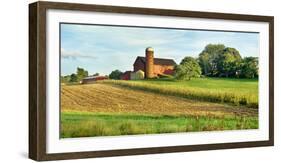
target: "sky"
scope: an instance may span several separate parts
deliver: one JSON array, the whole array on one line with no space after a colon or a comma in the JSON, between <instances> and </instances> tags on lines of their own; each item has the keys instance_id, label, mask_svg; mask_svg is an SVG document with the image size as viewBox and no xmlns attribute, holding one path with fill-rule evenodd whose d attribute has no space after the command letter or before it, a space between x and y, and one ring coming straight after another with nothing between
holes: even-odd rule
<instances>
[{"instance_id":1,"label":"sky","mask_svg":"<svg viewBox=\"0 0 281 163\"><path fill-rule=\"evenodd\" d=\"M165 58L174 59L177 64L185 57L188 56L197 57L207 44L223 44L228 47L236 48L242 57L252 56L259 57L259 33L212 31L190 30L150 28L130 27L113 26L91 25L61 24L61 71L62 75L68 75L76 72L76 67L81 67L87 70L90 75L96 73L103 75L107 75L112 71L116 69L123 71L133 70L133 64L137 56L145 56L145 48L150 47L154 48L154 57L159 58Z\"/></svg>"}]
</instances>

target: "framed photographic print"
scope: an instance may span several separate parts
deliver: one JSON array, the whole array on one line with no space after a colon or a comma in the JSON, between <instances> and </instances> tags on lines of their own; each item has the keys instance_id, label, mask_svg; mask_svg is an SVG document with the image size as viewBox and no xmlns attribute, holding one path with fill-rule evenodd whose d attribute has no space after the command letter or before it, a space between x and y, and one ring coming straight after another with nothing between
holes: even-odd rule
<instances>
[{"instance_id":1,"label":"framed photographic print","mask_svg":"<svg viewBox=\"0 0 281 163\"><path fill-rule=\"evenodd\" d=\"M36 160L51 160L130 155L221 149L266 146L272 146L274 142L273 88L274 18L269 16L246 15L144 8L49 2L36 2L29 5L29 158Z\"/></svg>"}]
</instances>

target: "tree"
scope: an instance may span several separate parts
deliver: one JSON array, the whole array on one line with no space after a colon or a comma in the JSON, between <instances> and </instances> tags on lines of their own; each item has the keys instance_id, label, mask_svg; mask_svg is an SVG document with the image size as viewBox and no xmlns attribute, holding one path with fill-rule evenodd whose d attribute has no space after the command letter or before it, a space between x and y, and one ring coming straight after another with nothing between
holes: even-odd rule
<instances>
[{"instance_id":1,"label":"tree","mask_svg":"<svg viewBox=\"0 0 281 163\"><path fill-rule=\"evenodd\" d=\"M61 76L61 80L60 78L61 82L62 83L66 83L70 81L70 75L65 75L67 76Z\"/></svg>"},{"instance_id":2,"label":"tree","mask_svg":"<svg viewBox=\"0 0 281 163\"><path fill-rule=\"evenodd\" d=\"M237 60L241 59L241 55L240 55L239 51L234 48L232 48L228 47L224 49L223 53L226 54L224 53L231 54L235 59L239 59Z\"/></svg>"},{"instance_id":3,"label":"tree","mask_svg":"<svg viewBox=\"0 0 281 163\"><path fill-rule=\"evenodd\" d=\"M201 73L201 69L198 63L194 58L190 57L185 57L181 62L180 64L176 66L175 71L175 78L179 80L190 80L192 78L200 77Z\"/></svg>"},{"instance_id":4,"label":"tree","mask_svg":"<svg viewBox=\"0 0 281 163\"><path fill-rule=\"evenodd\" d=\"M78 79L77 75L73 73L73 74L70 75L70 78L69 82L77 82L78 80Z\"/></svg>"},{"instance_id":5,"label":"tree","mask_svg":"<svg viewBox=\"0 0 281 163\"><path fill-rule=\"evenodd\" d=\"M245 57L242 62L241 64L240 71L240 76L246 78L253 78L258 77L258 58L256 57Z\"/></svg>"},{"instance_id":6,"label":"tree","mask_svg":"<svg viewBox=\"0 0 281 163\"><path fill-rule=\"evenodd\" d=\"M209 75L211 70L211 64L209 62L210 58L209 60L209 54L205 52L202 52L200 55L199 59L197 60L199 60L199 64L202 70L202 73L205 75Z\"/></svg>"},{"instance_id":7,"label":"tree","mask_svg":"<svg viewBox=\"0 0 281 163\"><path fill-rule=\"evenodd\" d=\"M76 72L77 76L77 80L79 81L88 76L88 71L87 71L82 68L77 67L77 71Z\"/></svg>"},{"instance_id":8,"label":"tree","mask_svg":"<svg viewBox=\"0 0 281 163\"><path fill-rule=\"evenodd\" d=\"M199 55L199 64L203 71L203 74L209 76L217 76L218 74L217 65L217 61L219 57L219 55L223 54L224 51L226 47L222 44L208 44L204 49Z\"/></svg>"},{"instance_id":9,"label":"tree","mask_svg":"<svg viewBox=\"0 0 281 163\"><path fill-rule=\"evenodd\" d=\"M231 77L235 77L237 73L239 70L239 66L241 62L241 57L239 51L234 48L228 47L226 47L222 44L208 44L204 49L199 55L199 64L203 72L203 75L210 76L220 76Z\"/></svg>"},{"instance_id":10,"label":"tree","mask_svg":"<svg viewBox=\"0 0 281 163\"><path fill-rule=\"evenodd\" d=\"M121 78L121 75L124 73L119 70L115 70L113 71L109 74L109 78L112 79L117 79L117 80Z\"/></svg>"},{"instance_id":11,"label":"tree","mask_svg":"<svg viewBox=\"0 0 281 163\"><path fill-rule=\"evenodd\" d=\"M232 77L235 77L237 73L239 70L239 66L241 62L241 57L238 51L234 48L225 48L225 49L222 54L220 54L217 60L218 77L219 76Z\"/></svg>"},{"instance_id":12,"label":"tree","mask_svg":"<svg viewBox=\"0 0 281 163\"><path fill-rule=\"evenodd\" d=\"M92 75L94 76L99 76L100 74L99 73L95 73L95 74Z\"/></svg>"}]
</instances>

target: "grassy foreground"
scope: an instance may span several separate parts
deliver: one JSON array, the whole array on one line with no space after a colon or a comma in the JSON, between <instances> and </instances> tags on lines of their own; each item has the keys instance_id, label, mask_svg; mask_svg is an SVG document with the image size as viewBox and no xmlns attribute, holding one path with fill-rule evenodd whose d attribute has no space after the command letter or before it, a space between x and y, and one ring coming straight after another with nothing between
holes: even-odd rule
<instances>
[{"instance_id":1,"label":"grassy foreground","mask_svg":"<svg viewBox=\"0 0 281 163\"><path fill-rule=\"evenodd\" d=\"M101 136L128 135L145 134L173 133L180 132L205 131L226 130L251 129L258 129L258 121L257 117L246 117L230 116L222 118L209 116L203 116L201 117L195 116L173 115L175 116L167 115L143 115L127 114L101 113L79 112L63 112L61 116L61 122L62 126L61 131L61 137L64 138L80 137Z\"/></svg>"},{"instance_id":2,"label":"grassy foreground","mask_svg":"<svg viewBox=\"0 0 281 163\"><path fill-rule=\"evenodd\" d=\"M198 78L187 81L176 81L172 79L168 79L158 80L160 79L152 80L140 80L132 81L116 80L112 80L102 81L103 83L119 85L125 87L132 89L148 91L158 93L169 95L177 96L197 100L204 101L229 103L233 104L237 106L242 105L254 108L258 108L258 79L237 79L215 78Z\"/></svg>"}]
</instances>

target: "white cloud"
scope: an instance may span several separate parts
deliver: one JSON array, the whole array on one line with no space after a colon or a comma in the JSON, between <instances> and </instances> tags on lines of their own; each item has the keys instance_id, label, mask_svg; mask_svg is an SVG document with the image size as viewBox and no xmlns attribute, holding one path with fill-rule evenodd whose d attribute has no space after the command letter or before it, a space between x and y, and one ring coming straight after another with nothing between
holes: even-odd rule
<instances>
[{"instance_id":1,"label":"white cloud","mask_svg":"<svg viewBox=\"0 0 281 163\"><path fill-rule=\"evenodd\" d=\"M67 50L63 48L61 48L61 54L62 58L69 59L85 58L92 59L96 59L97 57L92 55L84 54L78 51L75 51Z\"/></svg>"}]
</instances>

